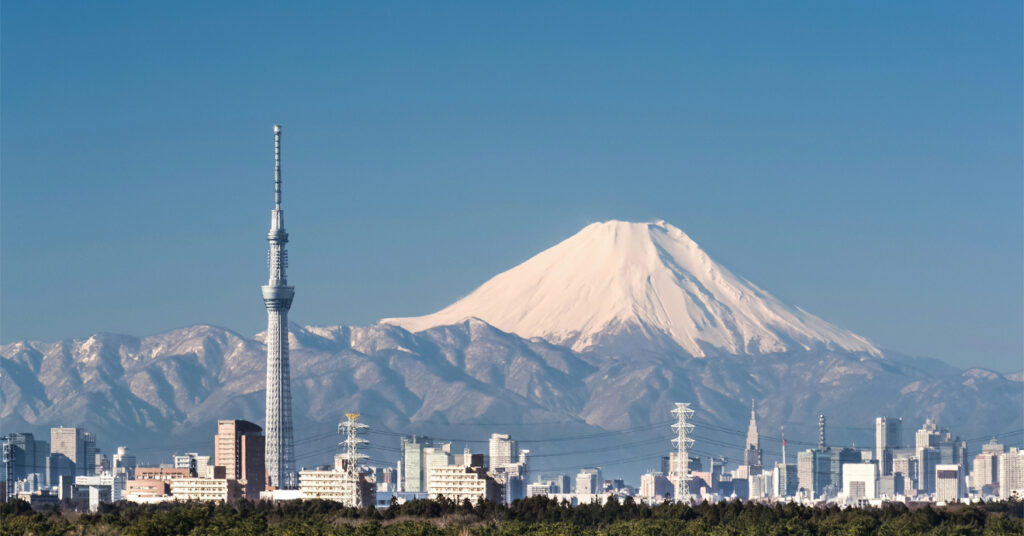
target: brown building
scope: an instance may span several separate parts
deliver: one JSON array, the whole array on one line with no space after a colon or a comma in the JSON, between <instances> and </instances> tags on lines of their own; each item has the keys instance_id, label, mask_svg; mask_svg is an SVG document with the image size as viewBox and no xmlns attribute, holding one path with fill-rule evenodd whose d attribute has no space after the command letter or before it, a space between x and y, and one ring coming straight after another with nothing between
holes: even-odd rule
<instances>
[{"instance_id":1,"label":"brown building","mask_svg":"<svg viewBox=\"0 0 1024 536\"><path fill-rule=\"evenodd\" d=\"M187 468L173 468L151 467L137 467L135 471L135 480L147 480L151 479L160 480L169 480L179 478L192 478L191 469Z\"/></svg>"},{"instance_id":2,"label":"brown building","mask_svg":"<svg viewBox=\"0 0 1024 536\"><path fill-rule=\"evenodd\" d=\"M251 500L258 500L260 492L265 489L266 473L264 454L265 442L261 427L248 421L240 420L218 420L218 432L215 438L215 465L225 467L225 478L229 480L237 480L242 490L242 497Z\"/></svg>"},{"instance_id":3,"label":"brown building","mask_svg":"<svg viewBox=\"0 0 1024 536\"><path fill-rule=\"evenodd\" d=\"M170 491L169 480L155 479L135 479L127 481L125 492L126 495L131 495L137 497L160 497L170 495Z\"/></svg>"}]
</instances>

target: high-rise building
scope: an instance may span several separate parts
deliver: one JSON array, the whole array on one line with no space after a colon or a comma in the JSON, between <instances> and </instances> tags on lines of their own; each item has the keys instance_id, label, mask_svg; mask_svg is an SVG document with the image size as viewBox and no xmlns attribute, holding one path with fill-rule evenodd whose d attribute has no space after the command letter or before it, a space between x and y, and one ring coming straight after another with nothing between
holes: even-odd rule
<instances>
[{"instance_id":1,"label":"high-rise building","mask_svg":"<svg viewBox=\"0 0 1024 536\"><path fill-rule=\"evenodd\" d=\"M297 478L294 469L293 431L290 383L288 328L288 315L294 296L294 287L288 284L286 273L289 258L285 247L289 236L285 230L281 206L280 125L275 125L275 202L270 229L267 238L269 242L269 280L267 285L262 286L262 294L268 315L268 329L266 335L267 357L266 406L266 438L265 445L266 473L272 486L282 489L296 488Z\"/></svg>"},{"instance_id":2,"label":"high-rise building","mask_svg":"<svg viewBox=\"0 0 1024 536\"><path fill-rule=\"evenodd\" d=\"M1003 453L999 455L998 470L999 492L1000 498L1009 498L1015 495L1019 497L1024 497L1024 450L1016 448L1010 448L1008 452Z\"/></svg>"},{"instance_id":3,"label":"high-rise building","mask_svg":"<svg viewBox=\"0 0 1024 536\"><path fill-rule=\"evenodd\" d=\"M797 469L797 465L791 464L777 463L773 470L773 480L774 486L773 495L779 497L790 497L795 496L799 489L799 483Z\"/></svg>"},{"instance_id":4,"label":"high-rise building","mask_svg":"<svg viewBox=\"0 0 1024 536\"><path fill-rule=\"evenodd\" d=\"M433 445L429 438L411 436L401 438L402 458L402 472L403 480L401 489L405 492L416 493L427 491L425 479L423 454L425 447Z\"/></svg>"},{"instance_id":5,"label":"high-rise building","mask_svg":"<svg viewBox=\"0 0 1024 536\"><path fill-rule=\"evenodd\" d=\"M601 487L603 483L601 468L584 468L577 474L575 482L575 493L580 494L592 494L599 493Z\"/></svg>"},{"instance_id":6,"label":"high-rise building","mask_svg":"<svg viewBox=\"0 0 1024 536\"><path fill-rule=\"evenodd\" d=\"M998 482L998 459L999 455L989 452L983 452L974 457L973 463L973 468L970 474L970 487L983 494L985 487L990 487Z\"/></svg>"},{"instance_id":7,"label":"high-rise building","mask_svg":"<svg viewBox=\"0 0 1024 536\"><path fill-rule=\"evenodd\" d=\"M964 481L964 473L960 464L938 464L935 469L935 501L954 502L962 498L966 497L966 489Z\"/></svg>"},{"instance_id":8,"label":"high-rise building","mask_svg":"<svg viewBox=\"0 0 1024 536\"><path fill-rule=\"evenodd\" d=\"M809 449L798 453L797 474L800 489L811 493L814 498L824 494L826 486L831 485L832 454L827 450Z\"/></svg>"},{"instance_id":9,"label":"high-rise building","mask_svg":"<svg viewBox=\"0 0 1024 536\"><path fill-rule=\"evenodd\" d=\"M446 467L453 464L454 460L451 450L451 443L445 443L435 447L424 447L422 453L424 482L423 486L424 490L429 488L430 469L433 467Z\"/></svg>"},{"instance_id":10,"label":"high-rise building","mask_svg":"<svg viewBox=\"0 0 1024 536\"><path fill-rule=\"evenodd\" d=\"M941 454L939 448L930 447L926 447L918 450L918 467L919 471L918 484L918 490L925 493L935 493L935 475L936 467L941 464Z\"/></svg>"},{"instance_id":11,"label":"high-rise building","mask_svg":"<svg viewBox=\"0 0 1024 536\"><path fill-rule=\"evenodd\" d=\"M56 427L51 429L51 456L63 457L62 463L55 463L63 468L69 467L73 468L72 474L65 474L67 470L59 471L66 476L88 476L88 470L93 464L87 460L90 454L94 456L95 438L80 428L72 427ZM87 446L87 440L90 445Z\"/></svg>"},{"instance_id":12,"label":"high-rise building","mask_svg":"<svg viewBox=\"0 0 1024 536\"><path fill-rule=\"evenodd\" d=\"M874 499L878 497L877 488L878 474L876 465L873 463L845 463L842 469L843 474L842 481L842 492L848 500Z\"/></svg>"},{"instance_id":13,"label":"high-rise building","mask_svg":"<svg viewBox=\"0 0 1024 536\"><path fill-rule=\"evenodd\" d=\"M746 447L744 453L744 465L754 467L758 467L762 466L762 450L759 445L759 436L756 419L756 406L752 400L751 407L751 418L748 429L746 440Z\"/></svg>"},{"instance_id":14,"label":"high-rise building","mask_svg":"<svg viewBox=\"0 0 1024 536\"><path fill-rule=\"evenodd\" d=\"M516 441L511 439L509 434L492 433L489 442L489 468L493 471L498 469L518 462L519 456L518 447Z\"/></svg>"},{"instance_id":15,"label":"high-rise building","mask_svg":"<svg viewBox=\"0 0 1024 536\"><path fill-rule=\"evenodd\" d=\"M876 418L875 425L875 458L878 462L880 474L884 476L892 474L893 450L902 446L902 418L881 416Z\"/></svg>"},{"instance_id":16,"label":"high-rise building","mask_svg":"<svg viewBox=\"0 0 1024 536\"><path fill-rule=\"evenodd\" d=\"M260 491L264 490L266 485L265 439L259 426L254 423L243 420L218 420L218 431L214 439L214 466L224 466L226 479L239 481L243 497L252 500L258 500ZM193 475L197 470L193 466Z\"/></svg>"},{"instance_id":17,"label":"high-rise building","mask_svg":"<svg viewBox=\"0 0 1024 536\"><path fill-rule=\"evenodd\" d=\"M31 474L36 473L46 476L46 458L50 455L49 445L46 441L36 440L32 433L11 433L0 438L0 444L2 444L6 454L3 469L4 482L11 482L7 493L14 494L14 482L27 478Z\"/></svg>"},{"instance_id":18,"label":"high-rise building","mask_svg":"<svg viewBox=\"0 0 1024 536\"><path fill-rule=\"evenodd\" d=\"M915 448L918 450L931 447L933 448L938 447L939 441L939 433L936 424L929 418L922 427L915 433Z\"/></svg>"},{"instance_id":19,"label":"high-rise building","mask_svg":"<svg viewBox=\"0 0 1024 536\"><path fill-rule=\"evenodd\" d=\"M119 446L116 453L113 455L112 466L112 473L117 474L124 473L128 479L133 479L137 460L135 456L131 454L126 446Z\"/></svg>"}]
</instances>

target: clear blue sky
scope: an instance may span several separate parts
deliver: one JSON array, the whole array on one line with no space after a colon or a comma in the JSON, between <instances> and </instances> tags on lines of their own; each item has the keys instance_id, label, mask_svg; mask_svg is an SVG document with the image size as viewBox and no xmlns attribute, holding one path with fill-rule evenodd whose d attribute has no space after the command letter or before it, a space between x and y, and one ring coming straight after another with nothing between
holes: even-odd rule
<instances>
[{"instance_id":1,"label":"clear blue sky","mask_svg":"<svg viewBox=\"0 0 1024 536\"><path fill-rule=\"evenodd\" d=\"M367 324L381 317L427 313L448 304L486 280L598 219L664 219L688 231L716 260L783 299L892 349L1005 371L1022 368L1022 233L1022 15L1020 2L608 2L320 2L6 2L2 6L2 329L1 340L79 338L100 330L145 335L198 323L216 323L250 335L265 328L260 297L272 194L272 123L284 123L285 206L296 298L291 318L302 324Z\"/></svg>"}]
</instances>

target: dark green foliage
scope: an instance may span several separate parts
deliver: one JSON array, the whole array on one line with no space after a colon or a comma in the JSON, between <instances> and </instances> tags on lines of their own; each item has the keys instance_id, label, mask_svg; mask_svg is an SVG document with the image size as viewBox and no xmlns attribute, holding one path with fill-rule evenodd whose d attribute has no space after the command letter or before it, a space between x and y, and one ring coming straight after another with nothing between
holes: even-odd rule
<instances>
[{"instance_id":1,"label":"dark green foliage","mask_svg":"<svg viewBox=\"0 0 1024 536\"><path fill-rule=\"evenodd\" d=\"M573 506L544 497L533 497L505 506L487 502L415 501L381 510L372 508L356 509L325 501L294 501L275 504L243 502L232 505L205 503L169 503L154 505L121 504L105 505L96 514L79 514L52 509L34 512L24 501L13 501L0 507L0 535L75 535L188 536L265 534L274 535L417 536L595 535L606 536L656 535L801 535L812 536L841 535L985 535L1024 534L1024 502L1010 501L934 508L930 505L887 505L881 508L808 507L790 503L769 505L734 502L688 506L668 503L649 506L630 500Z\"/></svg>"}]
</instances>

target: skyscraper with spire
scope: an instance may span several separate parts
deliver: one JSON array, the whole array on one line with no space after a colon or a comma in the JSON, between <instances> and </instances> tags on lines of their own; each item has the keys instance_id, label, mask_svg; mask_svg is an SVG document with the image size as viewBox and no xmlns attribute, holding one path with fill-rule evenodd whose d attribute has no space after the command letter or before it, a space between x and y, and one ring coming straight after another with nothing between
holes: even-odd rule
<instances>
[{"instance_id":1,"label":"skyscraper with spire","mask_svg":"<svg viewBox=\"0 0 1024 536\"><path fill-rule=\"evenodd\" d=\"M762 451L759 445L759 436L757 428L756 415L756 406L752 399L751 412L751 419L748 430L746 441L746 448L744 452L744 465L751 466L762 466Z\"/></svg>"},{"instance_id":2,"label":"skyscraper with spire","mask_svg":"<svg viewBox=\"0 0 1024 536\"><path fill-rule=\"evenodd\" d=\"M272 212L271 226L267 238L269 245L269 280L267 285L262 286L262 294L268 314L268 328L266 338L267 360L265 448L266 472L270 485L282 489L295 488L292 412L290 386L288 327L288 314L294 295L294 287L288 285L286 274L288 233L285 231L281 206L281 176L280 153L281 125L274 125L275 141L275 206Z\"/></svg>"}]
</instances>

